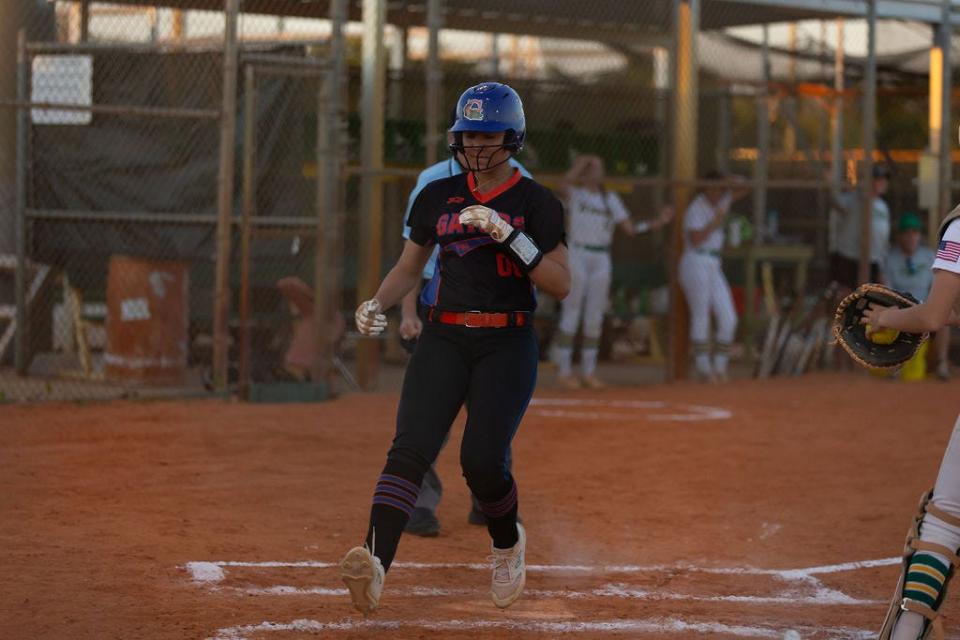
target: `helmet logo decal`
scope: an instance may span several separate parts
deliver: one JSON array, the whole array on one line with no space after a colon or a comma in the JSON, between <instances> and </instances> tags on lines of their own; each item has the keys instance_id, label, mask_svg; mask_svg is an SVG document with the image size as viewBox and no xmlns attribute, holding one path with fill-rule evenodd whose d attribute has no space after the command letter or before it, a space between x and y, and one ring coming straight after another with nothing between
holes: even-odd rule
<instances>
[{"instance_id":1,"label":"helmet logo decal","mask_svg":"<svg viewBox=\"0 0 960 640\"><path fill-rule=\"evenodd\" d=\"M481 121L484 119L483 102L481 99L469 99L464 106L463 111L463 117L468 120L475 121Z\"/></svg>"}]
</instances>

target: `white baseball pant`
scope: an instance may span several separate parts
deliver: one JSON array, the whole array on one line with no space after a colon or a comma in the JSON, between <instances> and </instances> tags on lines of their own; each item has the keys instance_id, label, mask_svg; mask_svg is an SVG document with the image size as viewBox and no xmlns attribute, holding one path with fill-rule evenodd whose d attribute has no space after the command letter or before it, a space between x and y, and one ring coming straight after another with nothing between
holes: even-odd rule
<instances>
[{"instance_id":1,"label":"white baseball pant","mask_svg":"<svg viewBox=\"0 0 960 640\"><path fill-rule=\"evenodd\" d=\"M730 287L723 273L720 259L713 255L688 251L682 256L679 267L679 279L690 309L690 336L694 352L697 370L702 375L725 374L729 357L729 348L733 340L737 325L737 316ZM716 326L715 356L711 365L709 350L710 315L715 316Z\"/></svg>"},{"instance_id":2,"label":"white baseball pant","mask_svg":"<svg viewBox=\"0 0 960 640\"><path fill-rule=\"evenodd\" d=\"M572 352L572 341L583 319L583 335L581 361L583 375L592 375L595 368L604 314L608 305L608 297L611 280L612 266L609 252L579 248L574 245L570 247L568 260L571 273L571 290L561 304L561 315L558 327L560 334L557 339L556 358L560 375L569 375Z\"/></svg>"}]
</instances>

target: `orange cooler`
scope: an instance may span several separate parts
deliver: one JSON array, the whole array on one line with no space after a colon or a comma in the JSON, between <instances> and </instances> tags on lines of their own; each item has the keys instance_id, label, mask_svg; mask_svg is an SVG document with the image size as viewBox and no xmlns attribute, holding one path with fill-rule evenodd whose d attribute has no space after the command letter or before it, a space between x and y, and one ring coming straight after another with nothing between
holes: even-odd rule
<instances>
[{"instance_id":1,"label":"orange cooler","mask_svg":"<svg viewBox=\"0 0 960 640\"><path fill-rule=\"evenodd\" d=\"M111 257L108 274L105 369L106 379L156 384L178 384L183 382L186 370L188 350L188 267L184 262L151 260L129 256L116 255Z\"/></svg>"}]
</instances>

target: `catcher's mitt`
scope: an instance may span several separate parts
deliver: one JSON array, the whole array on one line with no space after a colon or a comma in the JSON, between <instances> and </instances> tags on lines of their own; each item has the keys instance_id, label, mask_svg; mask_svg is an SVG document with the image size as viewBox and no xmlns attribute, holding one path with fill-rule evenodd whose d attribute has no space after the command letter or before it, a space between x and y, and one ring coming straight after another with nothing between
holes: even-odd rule
<instances>
[{"instance_id":1,"label":"catcher's mitt","mask_svg":"<svg viewBox=\"0 0 960 640\"><path fill-rule=\"evenodd\" d=\"M908 308L919 303L912 295L895 291L883 285L869 283L862 285L841 301L836 311L833 324L833 333L837 341L856 362L870 369L881 370L890 370L898 368L911 359L927 338L928 334L900 332L893 341L887 344L872 340L866 336L866 325L860 323L867 306L872 303L888 307Z\"/></svg>"}]
</instances>

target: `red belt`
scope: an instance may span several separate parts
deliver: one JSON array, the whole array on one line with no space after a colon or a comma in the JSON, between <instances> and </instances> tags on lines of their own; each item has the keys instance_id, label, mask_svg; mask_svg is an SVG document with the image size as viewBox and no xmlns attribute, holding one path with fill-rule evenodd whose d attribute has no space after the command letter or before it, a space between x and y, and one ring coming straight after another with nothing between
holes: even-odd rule
<instances>
[{"instance_id":1,"label":"red belt","mask_svg":"<svg viewBox=\"0 0 960 640\"><path fill-rule=\"evenodd\" d=\"M529 313L521 311L509 312L487 312L475 311L461 312L443 311L432 308L427 313L428 320L444 324L457 325L473 328L494 328L521 327L527 325Z\"/></svg>"}]
</instances>

